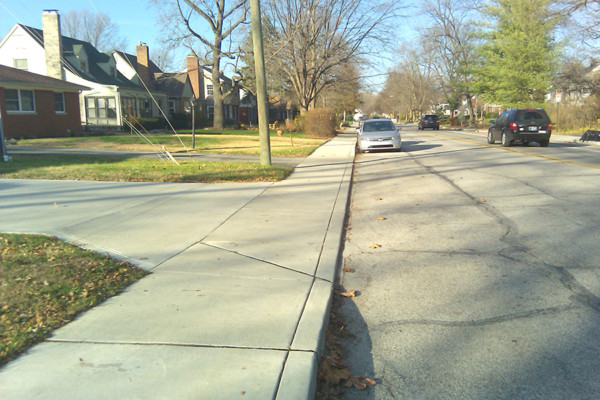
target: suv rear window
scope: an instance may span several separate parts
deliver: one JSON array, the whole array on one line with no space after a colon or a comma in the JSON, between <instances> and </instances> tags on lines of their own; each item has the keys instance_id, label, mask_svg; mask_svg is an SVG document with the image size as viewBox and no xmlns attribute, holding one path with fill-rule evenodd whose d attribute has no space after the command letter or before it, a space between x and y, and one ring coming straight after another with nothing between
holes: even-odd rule
<instances>
[{"instance_id":1,"label":"suv rear window","mask_svg":"<svg viewBox=\"0 0 600 400\"><path fill-rule=\"evenodd\" d=\"M516 119L518 121L548 121L549 119L546 113L542 110L519 110L517 114Z\"/></svg>"},{"instance_id":2,"label":"suv rear window","mask_svg":"<svg viewBox=\"0 0 600 400\"><path fill-rule=\"evenodd\" d=\"M438 119L437 115L426 115L422 118L429 121L434 121Z\"/></svg>"}]
</instances>

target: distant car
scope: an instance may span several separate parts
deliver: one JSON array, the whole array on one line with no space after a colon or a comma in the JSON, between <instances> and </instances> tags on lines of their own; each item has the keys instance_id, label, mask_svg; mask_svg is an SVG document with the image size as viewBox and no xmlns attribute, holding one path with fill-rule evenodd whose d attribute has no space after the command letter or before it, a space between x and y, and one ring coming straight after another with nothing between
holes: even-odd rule
<instances>
[{"instance_id":1,"label":"distant car","mask_svg":"<svg viewBox=\"0 0 600 400\"><path fill-rule=\"evenodd\" d=\"M357 130L357 150L359 153L368 151L389 149L399 151L401 150L401 139L400 134L393 122L389 119L368 119L364 120L361 126Z\"/></svg>"},{"instance_id":2,"label":"distant car","mask_svg":"<svg viewBox=\"0 0 600 400\"><path fill-rule=\"evenodd\" d=\"M527 145L531 142L538 142L543 148L549 145L552 127L550 118L543 108L515 108L504 111L496 120L490 121L490 126L488 130L487 143L494 144L496 140L501 141L502 146L507 147L516 142Z\"/></svg>"},{"instance_id":3,"label":"distant car","mask_svg":"<svg viewBox=\"0 0 600 400\"><path fill-rule=\"evenodd\" d=\"M429 128L433 129L434 130L439 130L439 117L436 115L430 114L428 115L422 115L418 123L418 130L423 130Z\"/></svg>"}]
</instances>

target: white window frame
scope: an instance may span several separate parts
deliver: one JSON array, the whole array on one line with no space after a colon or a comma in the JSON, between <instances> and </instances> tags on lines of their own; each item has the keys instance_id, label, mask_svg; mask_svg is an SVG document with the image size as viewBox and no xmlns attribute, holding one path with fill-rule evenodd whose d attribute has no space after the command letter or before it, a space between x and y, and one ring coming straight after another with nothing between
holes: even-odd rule
<instances>
[{"instance_id":1,"label":"white window frame","mask_svg":"<svg viewBox=\"0 0 600 400\"><path fill-rule=\"evenodd\" d=\"M35 94L35 90L23 89L5 89L5 100L6 110L8 114L36 114ZM17 91L17 102L18 110L8 110L7 91ZM31 92L32 106L32 110L23 110L22 92Z\"/></svg>"},{"instance_id":2,"label":"white window frame","mask_svg":"<svg viewBox=\"0 0 600 400\"><path fill-rule=\"evenodd\" d=\"M214 85L210 84L207 84L206 87L206 92L207 96L214 96Z\"/></svg>"},{"instance_id":3,"label":"white window frame","mask_svg":"<svg viewBox=\"0 0 600 400\"><path fill-rule=\"evenodd\" d=\"M26 58L14 58L13 60L13 64L14 68L22 70L28 71L28 59ZM18 62L24 62L24 66L17 66Z\"/></svg>"}]
</instances>

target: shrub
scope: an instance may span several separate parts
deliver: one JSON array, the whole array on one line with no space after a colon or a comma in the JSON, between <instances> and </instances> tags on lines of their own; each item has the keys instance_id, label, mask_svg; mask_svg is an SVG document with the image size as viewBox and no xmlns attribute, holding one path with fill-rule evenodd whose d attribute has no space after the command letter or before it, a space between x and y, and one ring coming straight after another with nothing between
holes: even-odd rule
<instances>
[{"instance_id":1,"label":"shrub","mask_svg":"<svg viewBox=\"0 0 600 400\"><path fill-rule=\"evenodd\" d=\"M290 119L286 119L285 122L285 129L290 132L296 131L297 128L296 125L295 121L294 121Z\"/></svg>"},{"instance_id":2,"label":"shrub","mask_svg":"<svg viewBox=\"0 0 600 400\"><path fill-rule=\"evenodd\" d=\"M160 129L164 129L167 125L166 120L161 117L139 117L131 121L133 125L139 128L143 128L143 130L150 131Z\"/></svg>"},{"instance_id":3,"label":"shrub","mask_svg":"<svg viewBox=\"0 0 600 400\"><path fill-rule=\"evenodd\" d=\"M225 118L224 121L224 125L227 127L239 128L240 126L240 124L235 120L231 118Z\"/></svg>"},{"instance_id":4,"label":"shrub","mask_svg":"<svg viewBox=\"0 0 600 400\"><path fill-rule=\"evenodd\" d=\"M317 108L307 112L304 118L304 124L305 132L317 137L331 137L336 135L337 119L334 110L323 108Z\"/></svg>"},{"instance_id":5,"label":"shrub","mask_svg":"<svg viewBox=\"0 0 600 400\"><path fill-rule=\"evenodd\" d=\"M556 103L546 103L545 108L551 119L554 127L554 131L559 131L563 133L576 133L580 134L589 129L596 129L600 128L600 103L596 96L590 96L581 101L564 101L559 104L558 113L558 120L557 117Z\"/></svg>"},{"instance_id":6,"label":"shrub","mask_svg":"<svg viewBox=\"0 0 600 400\"><path fill-rule=\"evenodd\" d=\"M205 113L198 109L196 109L195 112L194 118L194 122L195 128L204 128L212 125L212 120L207 117ZM190 117L189 116L191 122L191 115Z\"/></svg>"},{"instance_id":7,"label":"shrub","mask_svg":"<svg viewBox=\"0 0 600 400\"><path fill-rule=\"evenodd\" d=\"M181 129L185 129L187 128L192 124L188 115L184 113L174 113L171 117L170 122L174 129L178 130Z\"/></svg>"}]
</instances>

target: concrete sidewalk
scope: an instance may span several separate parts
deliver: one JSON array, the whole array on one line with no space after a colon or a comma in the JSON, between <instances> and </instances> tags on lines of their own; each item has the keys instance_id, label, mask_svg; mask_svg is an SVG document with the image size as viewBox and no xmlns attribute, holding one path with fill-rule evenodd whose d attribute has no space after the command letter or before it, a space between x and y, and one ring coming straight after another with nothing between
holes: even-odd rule
<instances>
[{"instance_id":1,"label":"concrete sidewalk","mask_svg":"<svg viewBox=\"0 0 600 400\"><path fill-rule=\"evenodd\" d=\"M0 231L48 233L131 262L149 270L153 273L55 332L52 336L0 370L0 391L2 399L222 399L241 398L264 399L305 399L314 397L318 359L324 337L350 187L355 140L355 135L339 135L304 160L287 180L274 184L143 184L92 182L0 180Z\"/></svg>"}]
</instances>

